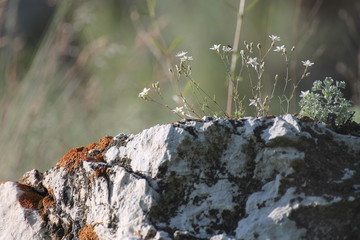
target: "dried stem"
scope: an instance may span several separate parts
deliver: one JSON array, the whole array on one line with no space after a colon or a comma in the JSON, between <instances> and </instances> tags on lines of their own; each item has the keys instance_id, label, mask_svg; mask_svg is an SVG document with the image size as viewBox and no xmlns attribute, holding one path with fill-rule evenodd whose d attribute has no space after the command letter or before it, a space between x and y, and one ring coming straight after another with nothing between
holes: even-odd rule
<instances>
[{"instance_id":1,"label":"dried stem","mask_svg":"<svg viewBox=\"0 0 360 240\"><path fill-rule=\"evenodd\" d=\"M231 77L229 81L228 91L227 104L227 115L231 116L232 112L233 97L234 91L234 83L235 79L234 79L236 67L237 59L238 58L237 53L240 37L241 28L244 15L244 12L245 0L240 0L239 9L237 16L237 21L234 39L233 50L232 59L230 69Z\"/></svg>"}]
</instances>

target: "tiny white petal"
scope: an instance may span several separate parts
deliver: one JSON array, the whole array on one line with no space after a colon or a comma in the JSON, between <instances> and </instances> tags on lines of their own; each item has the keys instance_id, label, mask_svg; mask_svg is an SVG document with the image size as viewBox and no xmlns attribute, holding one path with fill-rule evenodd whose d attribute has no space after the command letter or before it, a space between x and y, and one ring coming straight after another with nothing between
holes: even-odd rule
<instances>
[{"instance_id":1,"label":"tiny white petal","mask_svg":"<svg viewBox=\"0 0 360 240\"><path fill-rule=\"evenodd\" d=\"M249 98L250 102L249 106L253 106L252 105L256 107L257 107L257 100L255 99L250 99Z\"/></svg>"},{"instance_id":2,"label":"tiny white petal","mask_svg":"<svg viewBox=\"0 0 360 240\"><path fill-rule=\"evenodd\" d=\"M172 111L177 114L181 114L184 115L183 107L177 107L173 110Z\"/></svg>"},{"instance_id":3,"label":"tiny white petal","mask_svg":"<svg viewBox=\"0 0 360 240\"><path fill-rule=\"evenodd\" d=\"M273 41L282 41L279 39L281 38L275 35L269 35L269 38Z\"/></svg>"},{"instance_id":4,"label":"tiny white petal","mask_svg":"<svg viewBox=\"0 0 360 240\"><path fill-rule=\"evenodd\" d=\"M193 57L191 56L184 56L180 58L181 62L192 61L193 59Z\"/></svg>"},{"instance_id":5,"label":"tiny white petal","mask_svg":"<svg viewBox=\"0 0 360 240\"><path fill-rule=\"evenodd\" d=\"M150 90L150 88L144 88L142 92L139 93L138 97L146 100L148 95L148 93Z\"/></svg>"},{"instance_id":6,"label":"tiny white petal","mask_svg":"<svg viewBox=\"0 0 360 240\"><path fill-rule=\"evenodd\" d=\"M221 49L225 52L231 52L233 50L231 46L223 46L223 49Z\"/></svg>"},{"instance_id":7,"label":"tiny white petal","mask_svg":"<svg viewBox=\"0 0 360 240\"><path fill-rule=\"evenodd\" d=\"M309 90L306 91L301 91L300 97L304 98L306 96L311 93L310 92Z\"/></svg>"},{"instance_id":8,"label":"tiny white petal","mask_svg":"<svg viewBox=\"0 0 360 240\"><path fill-rule=\"evenodd\" d=\"M277 47L273 50L276 52L280 52L285 53L286 51L286 49L284 45L280 46L275 46Z\"/></svg>"},{"instance_id":9,"label":"tiny white petal","mask_svg":"<svg viewBox=\"0 0 360 240\"><path fill-rule=\"evenodd\" d=\"M259 63L257 61L257 57L253 58L249 58L249 61L248 59L247 64L249 64L253 67L255 68L258 64L259 66Z\"/></svg>"},{"instance_id":10,"label":"tiny white petal","mask_svg":"<svg viewBox=\"0 0 360 240\"><path fill-rule=\"evenodd\" d=\"M220 49L221 44L216 45L215 43L213 46L213 47L210 48L210 50L213 50L218 52Z\"/></svg>"},{"instance_id":11,"label":"tiny white petal","mask_svg":"<svg viewBox=\"0 0 360 240\"><path fill-rule=\"evenodd\" d=\"M302 61L302 62L305 67L309 67L313 65L314 63L309 60L305 60L307 61Z\"/></svg>"},{"instance_id":12,"label":"tiny white petal","mask_svg":"<svg viewBox=\"0 0 360 240\"><path fill-rule=\"evenodd\" d=\"M181 57L185 56L188 52L182 51L180 53L179 51L176 55L176 57Z\"/></svg>"}]
</instances>

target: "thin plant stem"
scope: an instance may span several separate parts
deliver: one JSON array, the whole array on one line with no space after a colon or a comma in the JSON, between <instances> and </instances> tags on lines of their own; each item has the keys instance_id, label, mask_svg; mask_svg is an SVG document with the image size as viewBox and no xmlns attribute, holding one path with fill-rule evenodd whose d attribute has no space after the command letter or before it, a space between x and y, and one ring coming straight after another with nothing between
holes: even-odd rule
<instances>
[{"instance_id":1,"label":"thin plant stem","mask_svg":"<svg viewBox=\"0 0 360 240\"><path fill-rule=\"evenodd\" d=\"M232 76L229 81L228 92L227 103L227 107L226 111L228 116L231 116L232 112L233 94L234 82L234 78L237 60L238 57L236 51L237 53L240 37L241 27L243 22L244 12L245 0L240 0L239 5L239 10L237 16L237 21L234 39L233 50L232 59L230 69L231 76Z\"/></svg>"},{"instance_id":2,"label":"thin plant stem","mask_svg":"<svg viewBox=\"0 0 360 240\"><path fill-rule=\"evenodd\" d=\"M173 111L174 110L170 108L167 104L163 104L163 103L157 101L149 96L147 96L146 99L143 100L147 101L152 102L159 105L164 107L173 112L180 118L181 118L183 117L179 114Z\"/></svg>"},{"instance_id":3,"label":"thin plant stem","mask_svg":"<svg viewBox=\"0 0 360 240\"><path fill-rule=\"evenodd\" d=\"M296 89L297 89L300 83L306 76L307 71L308 67L305 67L304 71L299 81L298 82L293 84L293 88L290 96L288 100L287 107L287 112L286 110L287 114L289 111L289 107L290 101L294 98Z\"/></svg>"},{"instance_id":4,"label":"thin plant stem","mask_svg":"<svg viewBox=\"0 0 360 240\"><path fill-rule=\"evenodd\" d=\"M268 49L266 53L265 53L263 57L260 57L261 61L259 62L263 62L269 53L272 48L273 48L275 43L274 42L273 40L271 44L271 45Z\"/></svg>"},{"instance_id":5,"label":"thin plant stem","mask_svg":"<svg viewBox=\"0 0 360 240\"><path fill-rule=\"evenodd\" d=\"M181 94L180 97L182 100L184 104L184 105L188 111L195 115L197 118L201 118L201 116L197 114L193 107L189 104L185 97Z\"/></svg>"},{"instance_id":6,"label":"thin plant stem","mask_svg":"<svg viewBox=\"0 0 360 240\"><path fill-rule=\"evenodd\" d=\"M245 67L247 67L248 77L249 75L250 89L251 87L252 98L255 98L254 87L252 77L251 78L251 73L248 66Z\"/></svg>"},{"instance_id":7,"label":"thin plant stem","mask_svg":"<svg viewBox=\"0 0 360 240\"><path fill-rule=\"evenodd\" d=\"M276 74L275 79L275 81L274 82L272 91L271 95L269 99L269 105L272 99L273 99L276 87L278 81L278 77Z\"/></svg>"},{"instance_id":8,"label":"thin plant stem","mask_svg":"<svg viewBox=\"0 0 360 240\"><path fill-rule=\"evenodd\" d=\"M191 81L191 82L194 86L195 85L199 92L201 92L203 94L211 101L216 105L221 112L223 112L226 117L230 117L231 116L227 114L218 103L218 102L209 96L195 81L196 80L194 80L189 76L186 77Z\"/></svg>"},{"instance_id":9,"label":"thin plant stem","mask_svg":"<svg viewBox=\"0 0 360 240\"><path fill-rule=\"evenodd\" d=\"M288 58L286 54L284 54L285 58L286 66L286 71L285 84L284 88L283 93L286 94L286 91L289 80L290 82L289 77L289 63Z\"/></svg>"}]
</instances>

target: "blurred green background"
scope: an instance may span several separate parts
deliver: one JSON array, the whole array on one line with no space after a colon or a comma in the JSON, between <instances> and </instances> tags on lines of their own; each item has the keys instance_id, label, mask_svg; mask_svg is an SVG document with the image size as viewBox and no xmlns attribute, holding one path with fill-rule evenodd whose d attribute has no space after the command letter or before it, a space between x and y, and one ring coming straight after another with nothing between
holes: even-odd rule
<instances>
[{"instance_id":1,"label":"blurred green background","mask_svg":"<svg viewBox=\"0 0 360 240\"><path fill-rule=\"evenodd\" d=\"M191 64L193 77L210 96L215 94L218 101L225 109L227 87L225 67L218 56L208 49L214 44L232 44L239 1L231 0L104 0L53 1L49 0L10 0L0 2L0 65L1 69L0 90L0 179L16 180L26 171L34 168L44 171L55 165L58 159L70 149L79 146L85 146L105 135L113 136L119 133L136 133L151 126L175 121L179 118L171 112L155 104L143 101L136 96L145 87L150 87L153 82L159 81L166 102L172 108L178 106L172 99L174 87L170 80L169 70L176 62L174 55L180 51L187 51L194 59ZM300 61L309 59L316 64L310 68L311 75L300 84L299 90L310 89L312 81L330 76L337 80L346 81L348 87L344 93L348 99L352 99L355 106L360 104L360 3L356 0L339 1L335 0L322 1L318 0L247 0L239 49L244 48L243 41L261 43L264 49L270 44L269 34L280 35L283 44L289 49L295 44L296 48L289 67L291 76L298 77L303 69ZM265 92L271 91L273 77L277 73L283 78L285 71L284 59L271 51L270 61L265 78ZM240 96L246 96L245 106L249 105L247 99L251 97L248 80L244 79L240 86ZM271 113L279 115L279 107L273 106ZM295 102L290 110L294 114L298 109ZM250 107L245 115L255 114Z\"/></svg>"}]
</instances>

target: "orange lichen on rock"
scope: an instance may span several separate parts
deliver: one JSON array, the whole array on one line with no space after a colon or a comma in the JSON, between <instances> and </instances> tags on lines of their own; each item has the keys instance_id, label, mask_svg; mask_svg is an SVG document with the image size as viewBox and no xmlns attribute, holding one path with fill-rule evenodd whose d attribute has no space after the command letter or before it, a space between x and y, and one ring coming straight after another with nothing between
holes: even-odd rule
<instances>
[{"instance_id":1,"label":"orange lichen on rock","mask_svg":"<svg viewBox=\"0 0 360 240\"><path fill-rule=\"evenodd\" d=\"M88 149L84 147L78 147L72 149L59 160L57 164L58 167L67 167L68 169L77 168L78 164L81 162L86 160L87 156Z\"/></svg>"},{"instance_id":2,"label":"orange lichen on rock","mask_svg":"<svg viewBox=\"0 0 360 240\"><path fill-rule=\"evenodd\" d=\"M39 194L32 192L25 192L20 196L18 200L22 207L25 208L29 208L33 209L38 210L42 208L41 200L43 199L43 196Z\"/></svg>"},{"instance_id":3,"label":"orange lichen on rock","mask_svg":"<svg viewBox=\"0 0 360 240\"><path fill-rule=\"evenodd\" d=\"M92 175L90 177L91 182L93 180L95 179L93 178L105 177L109 174L110 170L109 168L105 168L101 167L97 169L96 169Z\"/></svg>"},{"instance_id":4,"label":"orange lichen on rock","mask_svg":"<svg viewBox=\"0 0 360 240\"><path fill-rule=\"evenodd\" d=\"M42 201L42 203L45 209L46 209L55 204L56 202L52 196L48 195L44 197Z\"/></svg>"},{"instance_id":5,"label":"orange lichen on rock","mask_svg":"<svg viewBox=\"0 0 360 240\"><path fill-rule=\"evenodd\" d=\"M29 192L33 191L33 188L32 187L25 184L19 183L17 181L16 185L20 190L25 192Z\"/></svg>"},{"instance_id":6,"label":"orange lichen on rock","mask_svg":"<svg viewBox=\"0 0 360 240\"><path fill-rule=\"evenodd\" d=\"M78 236L80 240L99 240L98 236L97 235L94 230L94 227L90 225L86 227L81 229L79 232Z\"/></svg>"},{"instance_id":7,"label":"orange lichen on rock","mask_svg":"<svg viewBox=\"0 0 360 240\"><path fill-rule=\"evenodd\" d=\"M20 204L23 208L28 208L38 210L41 208L42 208L42 199L45 197L32 188L32 187L19 183L17 183L17 187L25 193L23 193L21 194L18 200Z\"/></svg>"},{"instance_id":8,"label":"orange lichen on rock","mask_svg":"<svg viewBox=\"0 0 360 240\"><path fill-rule=\"evenodd\" d=\"M81 147L73 148L59 160L56 166L59 167L65 167L69 173L73 171L78 167L81 162L85 161L100 162L104 162L103 156L105 153L104 149L105 150L113 140L113 137L106 136L106 137L101 138L98 143L92 143L90 144L86 147Z\"/></svg>"}]
</instances>

